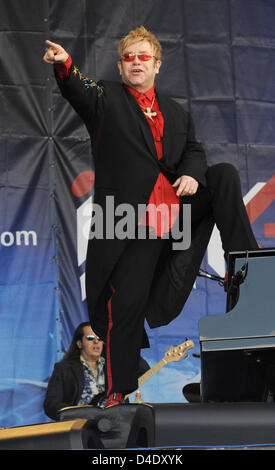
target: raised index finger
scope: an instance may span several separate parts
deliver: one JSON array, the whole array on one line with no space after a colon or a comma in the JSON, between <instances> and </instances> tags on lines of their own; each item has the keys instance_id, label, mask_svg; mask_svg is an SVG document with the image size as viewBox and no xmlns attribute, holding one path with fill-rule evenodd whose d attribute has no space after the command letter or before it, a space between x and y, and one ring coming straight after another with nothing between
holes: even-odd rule
<instances>
[{"instance_id":1,"label":"raised index finger","mask_svg":"<svg viewBox=\"0 0 275 470\"><path fill-rule=\"evenodd\" d=\"M45 43L52 47L61 47L59 45L55 43L48 40L46 40Z\"/></svg>"}]
</instances>

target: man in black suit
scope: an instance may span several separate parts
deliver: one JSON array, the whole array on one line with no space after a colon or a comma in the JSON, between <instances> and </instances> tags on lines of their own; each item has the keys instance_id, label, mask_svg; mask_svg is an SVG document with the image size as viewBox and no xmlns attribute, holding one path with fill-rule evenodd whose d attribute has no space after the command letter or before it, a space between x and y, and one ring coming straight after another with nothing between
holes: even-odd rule
<instances>
[{"instance_id":1,"label":"man in black suit","mask_svg":"<svg viewBox=\"0 0 275 470\"><path fill-rule=\"evenodd\" d=\"M238 174L231 164L221 164L208 168L202 146L196 141L194 127L191 117L177 102L158 94L155 88L155 78L161 68L161 46L153 34L141 27L127 34L120 42L118 66L123 82L97 81L84 76L72 62L70 55L59 45L46 40L49 48L44 57L45 62L54 64L57 80L62 94L71 104L84 122L91 137L95 169L94 207L102 210L100 217L95 218L95 225L104 220L103 229L97 227L88 244L86 267L86 291L88 308L93 330L106 342L106 377L108 401L106 407L123 402L123 395L137 389L137 367L140 349L147 344L144 323L145 317L152 328L167 324L180 313L193 285L215 222L218 226L226 255L231 250L257 249L257 244L252 232L242 199ZM182 225L182 217L184 221L183 229L188 224L192 226L192 242L176 246L174 228L179 221ZM121 227L124 205L133 209L130 236L123 238ZM164 217L159 219L157 208L165 205ZM191 205L191 222L183 208ZM109 208L113 208L114 217L108 218ZM146 208L143 212L139 210L141 206Z\"/></svg>"}]
</instances>

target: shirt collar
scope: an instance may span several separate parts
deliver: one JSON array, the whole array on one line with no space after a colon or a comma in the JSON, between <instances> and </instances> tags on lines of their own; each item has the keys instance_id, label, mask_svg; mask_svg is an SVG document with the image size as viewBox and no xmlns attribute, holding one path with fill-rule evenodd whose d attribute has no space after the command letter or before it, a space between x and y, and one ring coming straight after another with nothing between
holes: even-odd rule
<instances>
[{"instance_id":1,"label":"shirt collar","mask_svg":"<svg viewBox=\"0 0 275 470\"><path fill-rule=\"evenodd\" d=\"M104 365L105 361L104 357L100 356L98 360L98 365ZM80 361L87 366L88 366L87 362L85 360L82 355L81 353L80 357Z\"/></svg>"},{"instance_id":2,"label":"shirt collar","mask_svg":"<svg viewBox=\"0 0 275 470\"><path fill-rule=\"evenodd\" d=\"M142 93L127 85L127 88L136 99L141 98L139 97L144 96L151 101L155 95L155 83L151 88L144 93Z\"/></svg>"}]
</instances>

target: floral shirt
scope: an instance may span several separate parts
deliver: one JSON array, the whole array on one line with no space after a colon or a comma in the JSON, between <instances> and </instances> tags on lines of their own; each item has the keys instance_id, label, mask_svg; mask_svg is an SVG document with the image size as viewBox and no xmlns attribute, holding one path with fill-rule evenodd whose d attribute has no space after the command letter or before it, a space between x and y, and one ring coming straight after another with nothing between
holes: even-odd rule
<instances>
[{"instance_id":1,"label":"floral shirt","mask_svg":"<svg viewBox=\"0 0 275 470\"><path fill-rule=\"evenodd\" d=\"M105 391L105 381L104 368L105 358L100 357L98 361L98 369L97 373L91 370L87 362L80 355L80 360L82 363L84 371L84 386L82 394L80 399L77 405L88 405L94 396Z\"/></svg>"}]
</instances>

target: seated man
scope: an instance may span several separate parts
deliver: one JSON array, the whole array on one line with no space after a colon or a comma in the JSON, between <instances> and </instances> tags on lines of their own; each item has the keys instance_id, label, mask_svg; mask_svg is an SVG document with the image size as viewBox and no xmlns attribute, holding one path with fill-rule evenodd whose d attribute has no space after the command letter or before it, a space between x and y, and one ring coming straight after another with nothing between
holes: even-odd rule
<instances>
[{"instance_id":1,"label":"seated man","mask_svg":"<svg viewBox=\"0 0 275 470\"><path fill-rule=\"evenodd\" d=\"M63 408L71 406L82 405L97 404L100 395L105 393L105 383L104 368L105 360L103 356L104 352L104 343L96 336L91 327L89 322L83 322L75 330L70 347L62 360L55 364L53 373L49 381L44 404L45 413L53 420L58 420L58 411ZM144 359L140 358L140 369L139 374L141 375L150 368Z\"/></svg>"}]
</instances>

